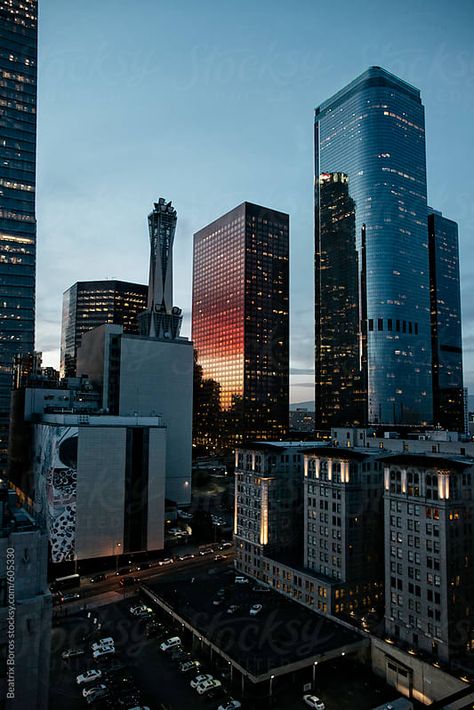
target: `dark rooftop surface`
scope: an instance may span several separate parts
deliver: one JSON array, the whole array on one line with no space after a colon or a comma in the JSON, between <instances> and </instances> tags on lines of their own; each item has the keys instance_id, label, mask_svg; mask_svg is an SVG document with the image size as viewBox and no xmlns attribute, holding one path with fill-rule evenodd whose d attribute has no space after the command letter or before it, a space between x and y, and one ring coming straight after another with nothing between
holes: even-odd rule
<instances>
[{"instance_id":1,"label":"dark rooftop surface","mask_svg":"<svg viewBox=\"0 0 474 710\"><path fill-rule=\"evenodd\" d=\"M161 600L173 608L174 612L254 677L264 675L288 664L300 663L304 666L316 661L347 654L351 645L367 642L363 636L315 612L309 610L274 591L266 592L254 591L257 583L250 579L246 584L234 583L236 571L230 570L214 574L207 579L197 579L187 582L180 581L156 582L147 585ZM250 615L250 608L255 604L261 604L263 608L255 617ZM225 589L222 603L214 605L219 589ZM228 614L227 609L233 604L239 608L232 614Z\"/></svg>"}]
</instances>

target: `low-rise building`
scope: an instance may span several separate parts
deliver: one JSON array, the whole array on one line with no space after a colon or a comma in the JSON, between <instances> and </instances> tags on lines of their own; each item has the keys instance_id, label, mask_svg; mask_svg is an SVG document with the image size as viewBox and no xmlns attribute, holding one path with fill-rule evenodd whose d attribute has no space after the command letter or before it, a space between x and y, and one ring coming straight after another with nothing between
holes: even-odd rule
<instances>
[{"instance_id":1,"label":"low-rise building","mask_svg":"<svg viewBox=\"0 0 474 710\"><path fill-rule=\"evenodd\" d=\"M444 661L474 650L474 611L472 607L474 596L474 538L473 534L474 502L474 459L452 455L395 453L384 457L385 553L385 623L387 633L397 642L405 643L416 652L420 650Z\"/></svg>"},{"instance_id":2,"label":"low-rise building","mask_svg":"<svg viewBox=\"0 0 474 710\"><path fill-rule=\"evenodd\" d=\"M0 706L9 710L47 710L48 704L52 608L51 595L47 585L48 540L46 532L24 508L19 507L15 492L7 489L4 483L0 485L0 656L2 660L2 672L0 676Z\"/></svg>"}]
</instances>

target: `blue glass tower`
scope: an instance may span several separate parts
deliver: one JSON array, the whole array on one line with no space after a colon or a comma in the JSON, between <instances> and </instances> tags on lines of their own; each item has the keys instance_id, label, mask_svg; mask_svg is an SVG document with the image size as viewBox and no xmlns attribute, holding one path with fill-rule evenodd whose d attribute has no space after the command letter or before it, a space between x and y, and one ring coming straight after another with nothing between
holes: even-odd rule
<instances>
[{"instance_id":1,"label":"blue glass tower","mask_svg":"<svg viewBox=\"0 0 474 710\"><path fill-rule=\"evenodd\" d=\"M323 281L317 272L321 267L318 251L322 242L330 249L324 237L324 182L319 177L324 174L342 173L347 176L347 183L355 214L356 249L354 253L359 275L359 360L360 372L355 374L359 382L366 383L365 419L367 423L388 425L430 423L432 418L430 303L427 216L424 110L418 90L380 67L371 67L315 110L315 160L316 334L321 330L320 315L327 294L319 285ZM322 372L319 362L323 354L316 336L316 373ZM353 424L353 413L348 409L345 424ZM316 382L316 398L321 384ZM343 412L339 412L339 422L344 419ZM316 411L322 405L316 401ZM326 338L325 348L331 347Z\"/></svg>"},{"instance_id":2,"label":"blue glass tower","mask_svg":"<svg viewBox=\"0 0 474 710\"><path fill-rule=\"evenodd\" d=\"M465 432L462 348L461 300L460 293L458 230L457 223L444 217L441 212L429 209L428 219L432 336L433 379L433 398L434 422L447 429L461 432Z\"/></svg>"},{"instance_id":3,"label":"blue glass tower","mask_svg":"<svg viewBox=\"0 0 474 710\"><path fill-rule=\"evenodd\" d=\"M0 0L0 468L4 467L6 462L13 358L16 353L31 352L34 348L36 226L35 209L36 117L37 73L37 0Z\"/></svg>"}]
</instances>

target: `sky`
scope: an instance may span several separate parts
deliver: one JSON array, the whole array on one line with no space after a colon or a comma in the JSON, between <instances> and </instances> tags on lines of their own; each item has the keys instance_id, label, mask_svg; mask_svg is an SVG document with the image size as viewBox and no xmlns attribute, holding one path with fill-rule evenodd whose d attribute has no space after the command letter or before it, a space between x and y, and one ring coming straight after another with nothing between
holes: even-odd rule
<instances>
[{"instance_id":1,"label":"sky","mask_svg":"<svg viewBox=\"0 0 474 710\"><path fill-rule=\"evenodd\" d=\"M290 213L291 401L313 400L313 109L372 64L382 66L420 89L426 112L428 203L459 223L462 288L465 382L474 392L474 180L473 176L474 52L472 48L474 1L402 0L390 3L373 0L327 2L308 0L39 0L38 170L37 181L38 253L36 349L44 351L43 363L58 366L62 292L78 280L113 278L146 283L149 253L147 216L159 196L171 199L178 212L175 252L174 302L184 309L183 335L190 335L193 232L245 200Z\"/></svg>"}]
</instances>

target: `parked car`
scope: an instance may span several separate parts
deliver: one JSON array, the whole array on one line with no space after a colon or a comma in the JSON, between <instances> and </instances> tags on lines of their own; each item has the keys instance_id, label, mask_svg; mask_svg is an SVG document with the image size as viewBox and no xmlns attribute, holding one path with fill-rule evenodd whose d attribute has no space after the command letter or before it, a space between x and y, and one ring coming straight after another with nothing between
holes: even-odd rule
<instances>
[{"instance_id":1,"label":"parked car","mask_svg":"<svg viewBox=\"0 0 474 710\"><path fill-rule=\"evenodd\" d=\"M84 655L84 649L80 648L71 648L64 651L63 651L61 655L62 659L67 659L79 656Z\"/></svg>"},{"instance_id":2,"label":"parked car","mask_svg":"<svg viewBox=\"0 0 474 710\"><path fill-rule=\"evenodd\" d=\"M93 681L98 680L102 675L101 670L91 669L76 677L76 683L79 685L89 683Z\"/></svg>"},{"instance_id":3,"label":"parked car","mask_svg":"<svg viewBox=\"0 0 474 710\"><path fill-rule=\"evenodd\" d=\"M236 605L233 605L229 606L226 613L229 614L233 614L238 610L238 606Z\"/></svg>"},{"instance_id":4,"label":"parked car","mask_svg":"<svg viewBox=\"0 0 474 710\"><path fill-rule=\"evenodd\" d=\"M151 607L149 607L145 604L140 604L131 606L129 610L131 615L136 616L148 615L153 611Z\"/></svg>"},{"instance_id":5,"label":"parked car","mask_svg":"<svg viewBox=\"0 0 474 710\"><path fill-rule=\"evenodd\" d=\"M94 693L92 693L85 698L86 702L90 705L100 699L106 697L110 694L108 690L105 686L101 686L96 688Z\"/></svg>"},{"instance_id":6,"label":"parked car","mask_svg":"<svg viewBox=\"0 0 474 710\"><path fill-rule=\"evenodd\" d=\"M92 688L85 688L82 690L82 694L85 699L89 696L93 695L99 691L107 690L107 687L103 684L99 684L99 685L91 687Z\"/></svg>"},{"instance_id":7,"label":"parked car","mask_svg":"<svg viewBox=\"0 0 474 710\"><path fill-rule=\"evenodd\" d=\"M210 674L202 674L197 676L190 682L190 686L194 689L199 685L207 681L213 680L213 676Z\"/></svg>"},{"instance_id":8,"label":"parked car","mask_svg":"<svg viewBox=\"0 0 474 710\"><path fill-rule=\"evenodd\" d=\"M180 672L184 673L188 673L190 671L195 670L193 671L198 671L201 664L198 660L189 660L182 663L181 663L179 668Z\"/></svg>"},{"instance_id":9,"label":"parked car","mask_svg":"<svg viewBox=\"0 0 474 710\"><path fill-rule=\"evenodd\" d=\"M106 580L107 577L105 573L98 573L90 578L90 582L93 583L97 583Z\"/></svg>"},{"instance_id":10,"label":"parked car","mask_svg":"<svg viewBox=\"0 0 474 710\"><path fill-rule=\"evenodd\" d=\"M95 650L92 655L94 660L101 659L108 656L115 654L115 647L111 646L112 647L103 647L105 648Z\"/></svg>"},{"instance_id":11,"label":"parked car","mask_svg":"<svg viewBox=\"0 0 474 710\"><path fill-rule=\"evenodd\" d=\"M80 593L78 592L68 592L61 595L60 600L63 603L70 601L75 600L80 598Z\"/></svg>"},{"instance_id":12,"label":"parked car","mask_svg":"<svg viewBox=\"0 0 474 710\"><path fill-rule=\"evenodd\" d=\"M200 696L210 692L222 687L222 683L216 679L211 679L213 680L205 681L194 688Z\"/></svg>"},{"instance_id":13,"label":"parked car","mask_svg":"<svg viewBox=\"0 0 474 710\"><path fill-rule=\"evenodd\" d=\"M205 549L201 550L200 551L199 553L201 557L206 555L213 554L214 550L210 548Z\"/></svg>"},{"instance_id":14,"label":"parked car","mask_svg":"<svg viewBox=\"0 0 474 710\"><path fill-rule=\"evenodd\" d=\"M306 705L314 710L325 710L325 704L316 696L310 694L306 694L303 696L303 700Z\"/></svg>"},{"instance_id":15,"label":"parked car","mask_svg":"<svg viewBox=\"0 0 474 710\"><path fill-rule=\"evenodd\" d=\"M272 591L270 587L262 585L257 585L252 588L252 591L260 593L268 593Z\"/></svg>"},{"instance_id":16,"label":"parked car","mask_svg":"<svg viewBox=\"0 0 474 710\"><path fill-rule=\"evenodd\" d=\"M179 517L186 520L189 520L193 518L193 514L180 510L177 511L178 517Z\"/></svg>"},{"instance_id":17,"label":"parked car","mask_svg":"<svg viewBox=\"0 0 474 710\"><path fill-rule=\"evenodd\" d=\"M187 653L180 645L169 652L170 657L173 662L182 663L186 661L191 659L191 655L188 651Z\"/></svg>"},{"instance_id":18,"label":"parked car","mask_svg":"<svg viewBox=\"0 0 474 710\"><path fill-rule=\"evenodd\" d=\"M220 549L227 549L232 547L232 543L230 542L223 542L219 548Z\"/></svg>"},{"instance_id":19,"label":"parked car","mask_svg":"<svg viewBox=\"0 0 474 710\"><path fill-rule=\"evenodd\" d=\"M181 640L178 636L169 638L160 644L160 650L166 652L178 646L181 646Z\"/></svg>"},{"instance_id":20,"label":"parked car","mask_svg":"<svg viewBox=\"0 0 474 710\"><path fill-rule=\"evenodd\" d=\"M261 604L254 604L250 609L250 610L249 614L255 616L256 615L262 611L263 607Z\"/></svg>"},{"instance_id":21,"label":"parked car","mask_svg":"<svg viewBox=\"0 0 474 710\"><path fill-rule=\"evenodd\" d=\"M93 643L92 642L91 649L92 651L104 649L103 648L113 647L114 645L114 639L111 637L104 637Z\"/></svg>"},{"instance_id":22,"label":"parked car","mask_svg":"<svg viewBox=\"0 0 474 710\"><path fill-rule=\"evenodd\" d=\"M183 561L184 560L191 559L195 557L195 555L191 553L187 553L179 556L179 560Z\"/></svg>"},{"instance_id":23,"label":"parked car","mask_svg":"<svg viewBox=\"0 0 474 710\"><path fill-rule=\"evenodd\" d=\"M245 584L249 582L248 578L241 576L236 576L234 580L235 583L238 584Z\"/></svg>"},{"instance_id":24,"label":"parked car","mask_svg":"<svg viewBox=\"0 0 474 710\"><path fill-rule=\"evenodd\" d=\"M161 560L159 560L158 565L160 566L172 564L174 561L174 559L170 557L168 557Z\"/></svg>"},{"instance_id":25,"label":"parked car","mask_svg":"<svg viewBox=\"0 0 474 710\"><path fill-rule=\"evenodd\" d=\"M241 708L241 703L237 700L233 699L229 699L229 700L224 702L219 706L217 710L238 710L238 708Z\"/></svg>"}]
</instances>

